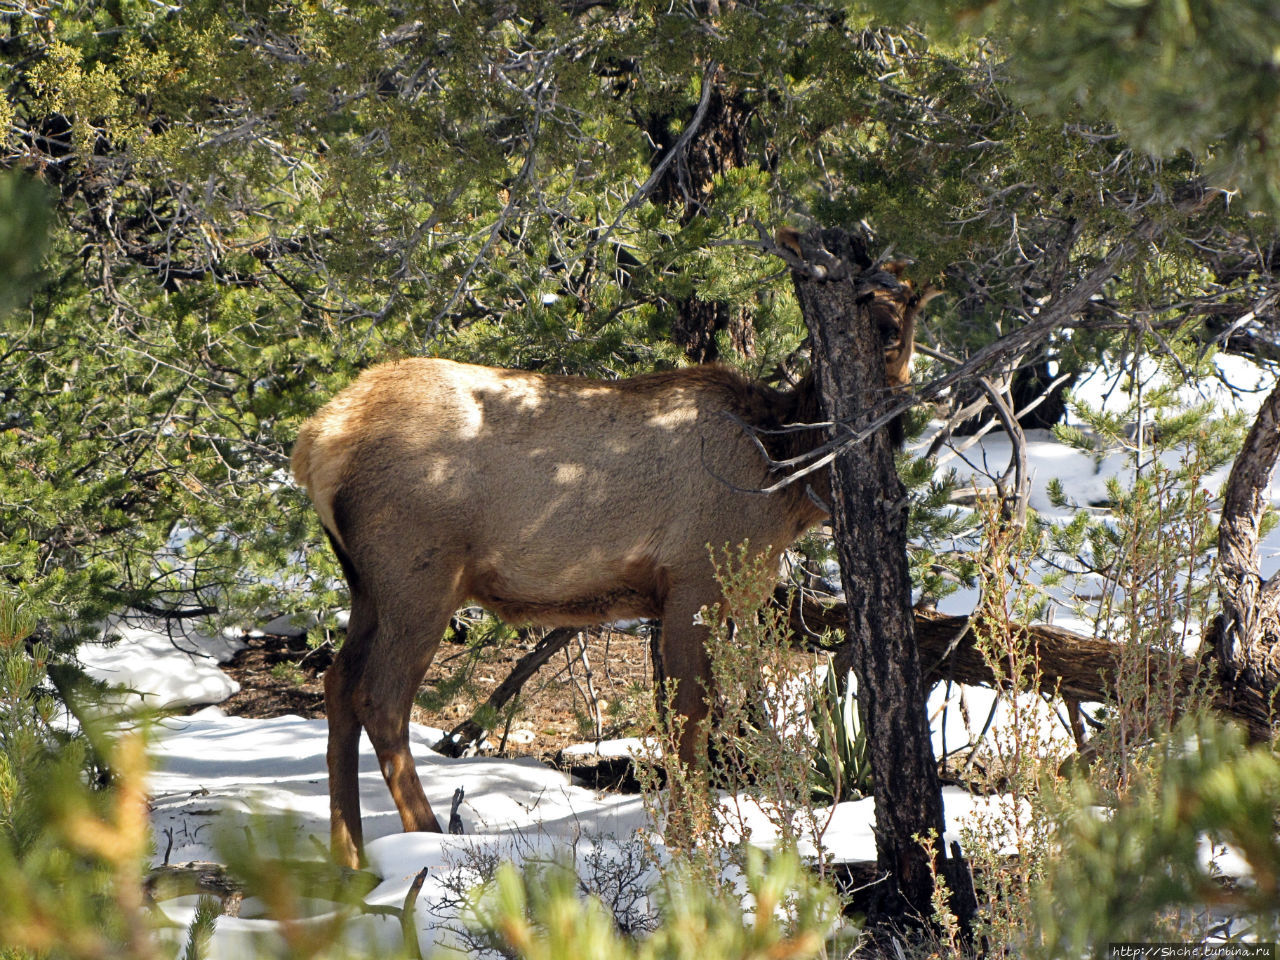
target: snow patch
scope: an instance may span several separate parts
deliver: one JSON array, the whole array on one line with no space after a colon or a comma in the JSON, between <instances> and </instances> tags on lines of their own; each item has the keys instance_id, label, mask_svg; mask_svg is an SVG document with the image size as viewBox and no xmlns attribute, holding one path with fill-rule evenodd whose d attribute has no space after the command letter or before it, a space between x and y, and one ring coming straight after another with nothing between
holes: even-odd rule
<instances>
[{"instance_id":1,"label":"snow patch","mask_svg":"<svg viewBox=\"0 0 1280 960\"><path fill-rule=\"evenodd\" d=\"M104 629L104 639L118 638L118 642L86 644L79 649L78 656L90 676L124 689L121 702L125 707L162 709L221 702L239 691L239 685L218 667L246 645L231 633L207 634L191 629L170 629L160 620L112 617Z\"/></svg>"}]
</instances>

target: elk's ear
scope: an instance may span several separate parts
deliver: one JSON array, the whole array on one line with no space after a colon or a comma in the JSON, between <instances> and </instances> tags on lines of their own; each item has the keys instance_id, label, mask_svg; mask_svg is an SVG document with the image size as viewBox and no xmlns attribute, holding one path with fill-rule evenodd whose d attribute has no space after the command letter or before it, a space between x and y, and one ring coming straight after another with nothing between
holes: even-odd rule
<instances>
[{"instance_id":1,"label":"elk's ear","mask_svg":"<svg viewBox=\"0 0 1280 960\"><path fill-rule=\"evenodd\" d=\"M780 246L789 250L799 257L803 257L799 231L787 225L777 227L775 234L775 242Z\"/></svg>"},{"instance_id":2,"label":"elk's ear","mask_svg":"<svg viewBox=\"0 0 1280 960\"><path fill-rule=\"evenodd\" d=\"M945 291L940 288L930 284L924 287L919 293L913 295L911 302L911 306L913 310L917 310L921 309L933 299L942 295Z\"/></svg>"}]
</instances>

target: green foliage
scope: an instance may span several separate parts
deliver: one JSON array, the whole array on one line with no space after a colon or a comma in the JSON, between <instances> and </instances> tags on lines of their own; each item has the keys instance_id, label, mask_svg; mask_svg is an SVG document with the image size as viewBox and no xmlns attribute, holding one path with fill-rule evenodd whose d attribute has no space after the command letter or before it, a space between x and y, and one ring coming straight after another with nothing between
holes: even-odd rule
<instances>
[{"instance_id":1,"label":"green foliage","mask_svg":"<svg viewBox=\"0 0 1280 960\"><path fill-rule=\"evenodd\" d=\"M1247 747L1239 731L1216 722L1185 721L1158 745L1154 766L1112 810L1099 809L1105 798L1088 780L1077 778L1060 813L1061 856L1054 861L1036 913L1040 931L1039 955L1051 958L1100 950L1109 941L1169 940L1177 932L1195 935L1206 903L1232 908L1242 923L1252 920L1251 935L1264 942L1278 935L1280 856L1275 827L1280 811L1280 760L1268 745ZM1205 847L1219 848L1225 843L1248 864L1252 882L1225 883L1203 856Z\"/></svg>"},{"instance_id":2,"label":"green foliage","mask_svg":"<svg viewBox=\"0 0 1280 960\"><path fill-rule=\"evenodd\" d=\"M1001 501L994 497L979 497L976 509L983 535L978 578L980 598L973 620L974 646L991 673L998 698L991 708L1004 712L1000 723L982 731L958 773L989 798L961 821L960 830L969 865L980 882L975 883L979 906L974 938L988 944L991 956L1021 956L1026 936L1026 920L1034 891L1053 852L1052 806L1057 768L1066 756L1067 746L1047 728L1040 692L1045 686L1038 646L1027 625L1042 617L1045 596L1029 574L1043 544L1035 524L1023 529L1006 515Z\"/></svg>"},{"instance_id":3,"label":"green foliage","mask_svg":"<svg viewBox=\"0 0 1280 960\"><path fill-rule=\"evenodd\" d=\"M47 687L48 648L27 642L33 622L10 597L0 592L0 881L7 893L0 901L0 953L6 956L33 954L71 957L156 957L142 914L141 864L150 842L143 781L145 762L142 735L135 733L107 739L87 711L77 717L94 738L93 751L107 760L114 775L106 787L92 785L87 737L63 733L66 721Z\"/></svg>"},{"instance_id":4,"label":"green foliage","mask_svg":"<svg viewBox=\"0 0 1280 960\"><path fill-rule=\"evenodd\" d=\"M794 848L802 842L818 845L826 821L814 808L814 798L820 794L811 719L817 714L821 688L813 658L794 648L786 612L771 601L774 570L768 554L756 554L747 542L711 556L724 600L703 612L711 631L706 643L710 658L712 690L708 703L715 722L709 738L708 782L726 793L703 842L723 846L751 840L752 807L758 805L778 834L782 848Z\"/></svg>"},{"instance_id":5,"label":"green foliage","mask_svg":"<svg viewBox=\"0 0 1280 960\"><path fill-rule=\"evenodd\" d=\"M32 847L40 830L40 820L46 809L42 798L50 768L60 777L76 774L86 780L96 779L100 771L95 742L75 731L49 677L56 661L49 647L33 638L37 620L26 601L0 591L0 801L0 840L18 854Z\"/></svg>"},{"instance_id":6,"label":"green foliage","mask_svg":"<svg viewBox=\"0 0 1280 960\"><path fill-rule=\"evenodd\" d=\"M428 711L440 711L463 693L476 695L475 673L487 651L514 644L524 633L475 607L454 618L444 640L465 644L465 650L457 657L457 664L449 675L422 689L415 696L415 702ZM479 720L486 729L492 729L499 716L496 712L488 712ZM509 706L508 715L519 707L514 700Z\"/></svg>"},{"instance_id":7,"label":"green foliage","mask_svg":"<svg viewBox=\"0 0 1280 960\"><path fill-rule=\"evenodd\" d=\"M1118 414L1106 414L1076 405L1088 432L1061 432L1063 439L1092 450L1099 459L1109 454L1122 457L1133 476L1125 482L1114 477L1107 483L1106 515L1082 509L1069 521L1051 526L1048 539L1075 591L1078 615L1094 624L1095 634L1116 641L1120 667L1104 713L1110 722L1094 742L1101 758L1094 775L1122 793L1141 759L1145 744L1168 734L1179 715L1205 707L1208 677L1189 684L1181 671L1191 630L1212 620L1214 549L1216 545L1215 499L1207 490L1209 474L1230 461L1244 425L1237 416L1222 418L1208 405L1183 406L1167 387L1155 389L1139 380L1125 385L1129 404ZM1061 505L1070 505L1062 490L1050 490Z\"/></svg>"},{"instance_id":8,"label":"green foliage","mask_svg":"<svg viewBox=\"0 0 1280 960\"><path fill-rule=\"evenodd\" d=\"M1177 202L1200 171L1188 157L1154 163L1094 124L1041 119L1011 102L1002 52L982 42L932 43L912 31L870 26L863 11L802 9L768 0L731 6L711 25L690 8L502 8L432 3L229 7L208 1L171 6L91 0L74 5L26 6L9 17L0 165L26 168L55 186L56 216L38 290L0 339L7 380L0 398L0 576L25 588L43 620L84 624L123 604L240 618L268 607L326 618L341 602L336 568L302 499L285 479L288 447L302 419L370 362L423 352L547 371L619 376L683 363L673 332L682 302L712 303L745 318L755 344L750 356L733 355L727 331L717 334L726 360L761 376L793 368L805 334L784 270L749 245L759 223L868 220L897 251L916 258L918 279L943 277L952 296L924 319L928 341L958 357L1018 325L1092 266L1142 209L1167 226L1164 243L1144 246L1106 294L1108 315L1132 318L1158 301L1195 304L1209 319L1244 310L1270 269L1250 253L1270 223L1221 204L1189 211ZM973 574L944 542L956 532L939 525L916 558L915 576L936 597ZM1056 334L1047 349L1065 372L1124 345L1117 329ZM0 223L0 245L36 262L38 217L16 213ZM639 193L680 133L699 134L666 179ZM717 94L692 130L707 81ZM912 521L935 524L946 512L928 509Z\"/></svg>"},{"instance_id":9,"label":"green foliage","mask_svg":"<svg viewBox=\"0 0 1280 960\"><path fill-rule=\"evenodd\" d=\"M815 794L827 804L858 799L871 794L872 784L866 734L861 724L852 676L845 681L843 692L833 665L833 658L828 656L822 687L814 703L813 728L816 739L812 760L815 774Z\"/></svg>"},{"instance_id":10,"label":"green foliage","mask_svg":"<svg viewBox=\"0 0 1280 960\"><path fill-rule=\"evenodd\" d=\"M56 741L43 672L52 644L68 645L121 605L233 620L280 609L314 618L318 640L346 599L309 507L287 479L288 449L303 418L370 363L422 352L553 372L621 376L685 362L673 335L686 302L745 317L755 349L735 356L728 330L716 334L725 360L763 377L796 370L805 332L783 268L754 249L756 225L869 222L918 279L941 283L949 294L920 319L931 376L1041 315L1115 249L1130 249L1077 314L1017 359L1068 376L1097 364L1160 353L1172 383L1208 374L1210 340L1276 362L1260 305L1274 301L1274 218L1252 212L1277 206L1276 17L1264 0L972 5L945 2L811 6L762 0L725 4L714 19L699 5L352 3L343 5L87 0L68 4L23 4L6 14L0 152L0 593L17 592L37 643L4 661L23 720L0 785L20 797L29 767ZM1205 602L1210 506L1198 481L1230 454L1236 435L1195 410L1148 411L1169 397L1145 391L1133 412L1084 416L1097 456L1121 442L1141 467L1138 483L1108 492L1115 523L1080 514L1051 533L1079 576L1103 578L1098 632L1133 640L1132 676L1155 676ZM743 604L735 640L757 645L766 659L724 657L734 727L756 737L751 750L777 761L741 778L760 795L811 807L809 753L778 732L806 730L813 710L795 705L794 727L766 722L759 667L783 648ZM984 576L970 514L950 507L952 489L923 458L901 466L912 495L913 578L929 598ZM1040 597L985 615L993 660L1026 647L1007 621L1036 611ZM12 836L42 837L28 806L16 805ZM1245 204L1203 191L1204 178L1247 189ZM844 751L852 714L818 725ZM682 134L694 136L663 177L650 181ZM68 770L90 767L90 748L66 746ZM1184 463L1150 462L1155 449L1189 451ZM474 643L510 637L480 623ZM772 682L781 690L795 663L778 663ZM919 17L930 33L884 24ZM468 681L465 669L438 691L444 697Z\"/></svg>"},{"instance_id":11,"label":"green foliage","mask_svg":"<svg viewBox=\"0 0 1280 960\"><path fill-rule=\"evenodd\" d=\"M778 850L803 850L817 876L828 877L830 859L822 850L822 837L830 823L832 802L859 798L870 788L867 750L853 694L840 691L839 679L828 669L825 681L813 654L796 647L786 610L772 601L776 562L745 543L711 554L724 600L699 614L710 630L706 642L712 678L704 742L695 741L694 764L681 762L678 749L686 720L674 712L674 681L669 682L649 725L656 733L646 740L637 770L648 815L663 831L665 847L712 884L729 865L742 867L760 830Z\"/></svg>"},{"instance_id":12,"label":"green foliage","mask_svg":"<svg viewBox=\"0 0 1280 960\"><path fill-rule=\"evenodd\" d=\"M523 960L554 960L570 956L591 960L712 960L816 957L822 954L829 928L837 913L831 891L815 881L793 853L783 853L766 862L760 851L752 851L746 862L744 880L753 905L753 915L744 915L740 897L712 888L690 875L674 871L663 881L661 925L642 941L619 935L610 914L598 900L580 898L574 873L566 867L529 864L523 874L511 864L503 864L492 883L479 891L472 907L479 927L496 951Z\"/></svg>"},{"instance_id":13,"label":"green foliage","mask_svg":"<svg viewBox=\"0 0 1280 960\"><path fill-rule=\"evenodd\" d=\"M94 724L95 748L109 763L113 775L106 785L88 779L80 740L54 736L46 713L52 701L40 693L40 646L26 647L31 620L0 594L0 866L0 956L17 960L35 957L124 958L135 960L172 956L175 940L186 958L205 957L222 908L216 899L202 897L189 928L174 931L144 899L142 871L150 840L145 793L146 759L142 734L106 735ZM597 895L583 895L583 883L567 869L528 861L523 878L509 862L472 899L473 942L493 946L506 956L559 957L569 949L593 957L809 957L821 955L838 914L833 894L791 853L766 861L760 851L748 851L744 858L745 888L755 913L744 914L742 892L694 881L689 873L673 868L654 891L636 885L648 872L603 861L590 863L592 890L609 890L617 905L636 904L653 895L661 910L661 922L624 932ZM354 957L371 955L352 941L348 922L379 880L370 874L338 870L299 845L305 836L290 817L255 817L247 824L225 824L217 844L230 876L242 883L245 894L261 900L275 927L248 956ZM403 908L406 931L412 931L413 888ZM176 892L161 881L149 893L162 900Z\"/></svg>"},{"instance_id":14,"label":"green foliage","mask_svg":"<svg viewBox=\"0 0 1280 960\"><path fill-rule=\"evenodd\" d=\"M162 881L144 894L143 870L152 842L145 783L147 764L143 732L109 728L87 707L76 711L85 735L61 733L67 722L42 686L45 652L41 645L25 646L30 624L4 595L0 597L0 828L0 880L7 894L0 901L0 958L26 960L34 957L145 960L171 955L174 938L185 945L184 957L204 957L223 905L213 898L202 898L189 929L175 932L147 900L173 895ZM346 947L342 937L349 914L378 881L367 874L341 873L325 861L306 860L315 850L297 851L299 830L286 818L252 820L250 830L230 832L218 842L230 872L250 894L261 898L278 926L280 950L265 946L259 956L350 957L365 955ZM89 740L110 771L109 777L93 778L87 762ZM330 904L326 916L314 917L307 912L307 897Z\"/></svg>"},{"instance_id":15,"label":"green foliage","mask_svg":"<svg viewBox=\"0 0 1280 960\"><path fill-rule=\"evenodd\" d=\"M1280 90L1275 67L1280 28L1273 5L1264 0L1162 2L1149 0L1121 3L1091 0L1066 4L996 2L977 6L957 0L921 0L906 4L870 4L889 18L920 17L936 35L985 36L1002 45L1010 56L1017 93L1026 101L1055 116L1084 114L1113 123L1137 149L1172 159L1185 150L1208 161L1222 185L1246 188L1249 200L1260 208L1280 209L1280 166L1275 109Z\"/></svg>"},{"instance_id":16,"label":"green foliage","mask_svg":"<svg viewBox=\"0 0 1280 960\"><path fill-rule=\"evenodd\" d=\"M0 593L0 681L3 685L4 710L0 717L3 728L3 751L0 755L0 823L12 843L20 846L26 843L32 827L26 822L30 809L23 801L30 788L33 763L46 751L58 707L43 685L46 680L44 669L45 650L36 645L29 653L24 644L34 628L35 622L8 594Z\"/></svg>"},{"instance_id":17,"label":"green foliage","mask_svg":"<svg viewBox=\"0 0 1280 960\"><path fill-rule=\"evenodd\" d=\"M191 924L188 928L186 946L182 954L182 960L201 960L208 955L208 947L216 926L217 919L221 914L223 905L215 898L203 895L198 901Z\"/></svg>"},{"instance_id":18,"label":"green foliage","mask_svg":"<svg viewBox=\"0 0 1280 960\"><path fill-rule=\"evenodd\" d=\"M305 681L306 675L295 663L283 661L273 665L270 670L271 676L280 683L286 685L298 685Z\"/></svg>"},{"instance_id":19,"label":"green foliage","mask_svg":"<svg viewBox=\"0 0 1280 960\"><path fill-rule=\"evenodd\" d=\"M46 188L33 178L16 171L0 175L0 323L7 325L10 321L8 314L27 294L30 281L38 269L47 243L51 199Z\"/></svg>"},{"instance_id":20,"label":"green foliage","mask_svg":"<svg viewBox=\"0 0 1280 960\"><path fill-rule=\"evenodd\" d=\"M908 521L908 556L913 585L919 586L922 596L934 602L952 593L961 586L973 584L977 568L971 552L960 547L972 542L974 530L973 516L952 505L957 486L953 471L941 475L933 457L899 457L898 469L910 498Z\"/></svg>"}]
</instances>

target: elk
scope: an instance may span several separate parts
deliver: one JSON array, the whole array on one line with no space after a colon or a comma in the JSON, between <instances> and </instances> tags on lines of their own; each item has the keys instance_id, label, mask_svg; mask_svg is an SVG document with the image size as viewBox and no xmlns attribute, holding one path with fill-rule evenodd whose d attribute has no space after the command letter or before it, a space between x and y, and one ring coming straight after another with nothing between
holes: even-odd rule
<instances>
[{"instance_id":1,"label":"elk","mask_svg":"<svg viewBox=\"0 0 1280 960\"><path fill-rule=\"evenodd\" d=\"M826 514L819 504L829 484L825 471L812 477L816 498L799 483L767 495L756 492L773 480L769 462L741 423L757 428L775 460L815 447L825 441L825 430L768 433L782 425L820 421L820 399L812 374L790 390L777 390L719 366L693 367L617 381L600 381L418 358L383 363L367 370L302 426L292 456L293 475L307 490L348 581L351 603L347 638L325 676L332 855L341 864L356 867L363 852L356 758L361 727L368 733L406 832L440 830L410 754L408 724L412 699L456 609L477 602L510 624L583 626L630 618L661 618L657 662L675 683L674 708L687 719L679 748L682 761L691 762L708 712L705 689L710 668L698 611L720 599L708 547L749 541L775 558ZM891 388L908 382L915 314L924 299L890 267L878 272L869 303L885 340L886 381Z\"/></svg>"}]
</instances>

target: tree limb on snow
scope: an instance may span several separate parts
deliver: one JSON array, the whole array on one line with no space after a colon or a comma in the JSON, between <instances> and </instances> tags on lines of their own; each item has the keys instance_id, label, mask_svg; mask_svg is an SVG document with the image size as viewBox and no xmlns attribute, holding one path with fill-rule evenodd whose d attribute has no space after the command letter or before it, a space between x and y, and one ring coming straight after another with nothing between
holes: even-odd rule
<instances>
[{"instance_id":1,"label":"tree limb on snow","mask_svg":"<svg viewBox=\"0 0 1280 960\"><path fill-rule=\"evenodd\" d=\"M1052 625L1023 625L1041 671L1040 691L1080 701L1104 701L1114 692L1120 667L1120 652L1117 643L1086 637ZM971 685L997 686L998 681L976 644L969 616L949 616L917 608L915 612L915 634L927 686L945 679ZM1210 694L1210 704L1216 712L1243 725L1252 740L1269 740L1272 734L1271 717L1267 701L1254 689L1235 689L1218 682ZM774 598L788 607L794 631L809 636L829 628L842 629L847 616L844 602L824 606L811 598L789 599L780 587ZM1217 663L1186 656L1179 668L1180 683L1186 690L1220 679Z\"/></svg>"}]
</instances>

